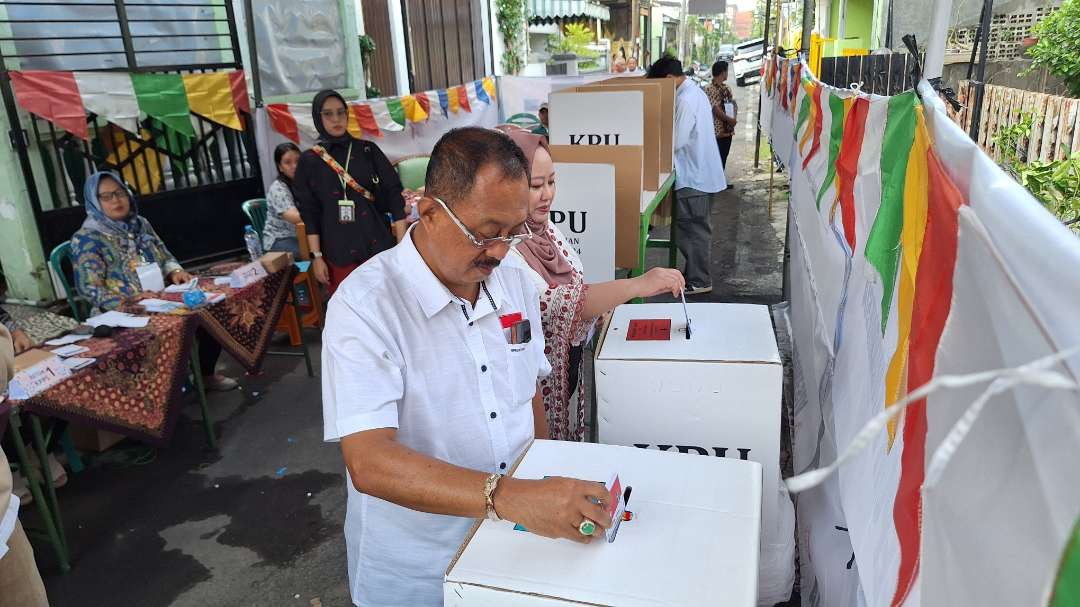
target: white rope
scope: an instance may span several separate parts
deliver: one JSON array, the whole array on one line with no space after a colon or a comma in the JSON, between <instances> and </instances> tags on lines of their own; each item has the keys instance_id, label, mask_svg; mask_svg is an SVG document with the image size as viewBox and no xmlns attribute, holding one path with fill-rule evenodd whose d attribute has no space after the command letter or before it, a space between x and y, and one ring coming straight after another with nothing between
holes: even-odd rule
<instances>
[{"instance_id":1,"label":"white rope","mask_svg":"<svg viewBox=\"0 0 1080 607\"><path fill-rule=\"evenodd\" d=\"M828 466L808 471L784 480L790 493L798 493L819 485L841 466L862 451L886 425L910 404L942 389L961 388L988 382L993 382L972 404L935 451L927 475L927 483L933 473L935 481L960 443L970 430L982 409L992 396L1015 386L1023 384L1036 385L1054 389L1080 389L1075 382L1058 373L1045 370L1053 365L1080 352L1079 346L1035 360L1022 366L961 375L944 375L936 377L902 399L884 409L864 425L837 459Z\"/></svg>"}]
</instances>

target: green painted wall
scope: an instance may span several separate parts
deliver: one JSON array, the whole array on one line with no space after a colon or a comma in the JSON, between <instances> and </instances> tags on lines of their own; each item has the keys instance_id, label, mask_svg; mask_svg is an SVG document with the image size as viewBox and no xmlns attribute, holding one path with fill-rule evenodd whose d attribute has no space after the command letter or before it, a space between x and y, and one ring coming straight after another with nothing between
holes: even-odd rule
<instances>
[{"instance_id":1,"label":"green painted wall","mask_svg":"<svg viewBox=\"0 0 1080 607\"><path fill-rule=\"evenodd\" d=\"M845 39L857 38L863 42L862 48L868 48L872 32L874 4L873 0L847 0L847 9L845 31Z\"/></svg>"}]
</instances>

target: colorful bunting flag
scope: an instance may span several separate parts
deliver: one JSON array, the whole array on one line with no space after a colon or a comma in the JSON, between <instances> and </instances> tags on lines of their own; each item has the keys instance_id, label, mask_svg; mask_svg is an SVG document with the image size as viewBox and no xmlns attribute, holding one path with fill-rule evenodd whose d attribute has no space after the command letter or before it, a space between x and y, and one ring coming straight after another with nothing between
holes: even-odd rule
<instances>
[{"instance_id":1,"label":"colorful bunting flag","mask_svg":"<svg viewBox=\"0 0 1080 607\"><path fill-rule=\"evenodd\" d=\"M866 122L870 104L869 100L863 97L855 98L845 120L841 146L835 164L838 198L845 237L851 251L854 252L856 245L856 226L854 189Z\"/></svg>"},{"instance_id":2,"label":"colorful bunting flag","mask_svg":"<svg viewBox=\"0 0 1080 607\"><path fill-rule=\"evenodd\" d=\"M17 102L25 109L43 118L65 130L83 139L89 139L89 132L85 111L76 81L72 72L30 71L12 71L10 74Z\"/></svg>"},{"instance_id":3,"label":"colorful bunting flag","mask_svg":"<svg viewBox=\"0 0 1080 607\"><path fill-rule=\"evenodd\" d=\"M74 75L85 111L93 113L126 131L133 134L139 133L140 111L130 75L125 73L105 72L75 72Z\"/></svg>"},{"instance_id":4,"label":"colorful bunting flag","mask_svg":"<svg viewBox=\"0 0 1080 607\"><path fill-rule=\"evenodd\" d=\"M482 80L478 80L473 82L473 86L475 90L476 99L485 103L490 104L491 100L488 96L487 92L484 87Z\"/></svg>"},{"instance_id":5,"label":"colorful bunting flag","mask_svg":"<svg viewBox=\"0 0 1080 607\"><path fill-rule=\"evenodd\" d=\"M132 73L131 79L141 111L151 117L158 119L165 125L180 134L193 137L194 133L189 116L190 112L183 80L180 74L148 73Z\"/></svg>"},{"instance_id":6,"label":"colorful bunting flag","mask_svg":"<svg viewBox=\"0 0 1080 607\"><path fill-rule=\"evenodd\" d=\"M460 109L460 99L456 87L447 90L446 92L448 99L448 105L450 110L453 114L457 114Z\"/></svg>"},{"instance_id":7,"label":"colorful bunting flag","mask_svg":"<svg viewBox=\"0 0 1080 607\"><path fill-rule=\"evenodd\" d=\"M376 99L369 103L379 128L382 132L391 131L399 131L403 130L403 117L401 123L397 122L391 114L389 106L389 99Z\"/></svg>"},{"instance_id":8,"label":"colorful bunting flag","mask_svg":"<svg viewBox=\"0 0 1080 607\"><path fill-rule=\"evenodd\" d=\"M449 117L450 115L449 109L450 105L449 98L448 94L446 90L439 90L438 93L439 103L442 108L444 116ZM454 112L456 114L456 108Z\"/></svg>"},{"instance_id":9,"label":"colorful bunting flag","mask_svg":"<svg viewBox=\"0 0 1080 607\"><path fill-rule=\"evenodd\" d=\"M235 130L243 130L237 110L230 73L224 72L182 74L182 81L190 112L197 114L214 122Z\"/></svg>"},{"instance_id":10,"label":"colorful bunting flag","mask_svg":"<svg viewBox=\"0 0 1080 607\"><path fill-rule=\"evenodd\" d=\"M400 127L404 127L405 123L405 113L401 98L387 98L386 103L389 115Z\"/></svg>"},{"instance_id":11,"label":"colorful bunting flag","mask_svg":"<svg viewBox=\"0 0 1080 607\"><path fill-rule=\"evenodd\" d=\"M899 248L903 223L904 190L908 161L914 138L916 125L915 112L917 98L914 91L894 96L889 99L884 139L882 145L881 172L882 189L880 206L872 228L867 238L866 257L880 275L884 289L881 304L881 331L885 333L895 288L899 258Z\"/></svg>"},{"instance_id":12,"label":"colorful bunting flag","mask_svg":"<svg viewBox=\"0 0 1080 607\"><path fill-rule=\"evenodd\" d=\"M482 80L482 85L488 96L490 102L497 102L497 90L494 77L488 76Z\"/></svg>"},{"instance_id":13,"label":"colorful bunting flag","mask_svg":"<svg viewBox=\"0 0 1080 607\"><path fill-rule=\"evenodd\" d=\"M401 123L403 126L406 119L410 122L421 122L427 119L428 114L417 100L417 96L409 95L401 97L399 103L402 109L401 114L403 119ZM395 114L395 120L397 115Z\"/></svg>"},{"instance_id":14,"label":"colorful bunting flag","mask_svg":"<svg viewBox=\"0 0 1080 607\"><path fill-rule=\"evenodd\" d=\"M299 129L296 119L290 111L288 105L283 103L266 105L267 114L272 128L297 144L301 144Z\"/></svg>"},{"instance_id":15,"label":"colorful bunting flag","mask_svg":"<svg viewBox=\"0 0 1080 607\"><path fill-rule=\"evenodd\" d=\"M376 137L382 137L382 133L380 129L370 106L366 104L356 104L351 106L356 121L365 133L369 133Z\"/></svg>"},{"instance_id":16,"label":"colorful bunting flag","mask_svg":"<svg viewBox=\"0 0 1080 607\"><path fill-rule=\"evenodd\" d=\"M463 110L471 113L472 109L468 92L465 85L455 87L456 89L458 99L458 103Z\"/></svg>"},{"instance_id":17,"label":"colorful bunting flag","mask_svg":"<svg viewBox=\"0 0 1080 607\"><path fill-rule=\"evenodd\" d=\"M828 102L831 118L829 138L829 153L826 176L816 196L816 206L820 211L822 198L829 187L834 183L836 175L836 163L840 148L844 131L845 108L848 100L834 94L828 93Z\"/></svg>"},{"instance_id":18,"label":"colorful bunting flag","mask_svg":"<svg viewBox=\"0 0 1080 607\"><path fill-rule=\"evenodd\" d=\"M250 115L251 111L250 102L247 89L246 78L243 70L235 70L229 73L229 78L235 107L240 111Z\"/></svg>"},{"instance_id":19,"label":"colorful bunting flag","mask_svg":"<svg viewBox=\"0 0 1080 607\"><path fill-rule=\"evenodd\" d=\"M425 119L429 117L433 114L432 109L432 105L430 97L431 96L431 92L422 92L415 95L416 102L421 108L426 116Z\"/></svg>"}]
</instances>

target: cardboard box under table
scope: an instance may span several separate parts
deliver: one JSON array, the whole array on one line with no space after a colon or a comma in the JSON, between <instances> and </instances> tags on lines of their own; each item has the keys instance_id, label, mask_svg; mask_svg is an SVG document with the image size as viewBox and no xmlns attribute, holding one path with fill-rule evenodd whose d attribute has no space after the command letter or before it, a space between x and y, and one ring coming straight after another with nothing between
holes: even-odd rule
<instances>
[{"instance_id":1,"label":"cardboard box under table","mask_svg":"<svg viewBox=\"0 0 1080 607\"><path fill-rule=\"evenodd\" d=\"M762 520L768 525L776 517L779 464L782 367L767 306L713 303L687 303L691 323L691 339L685 339L686 322L682 303L622 305L616 308L598 346L595 363L598 427L598 439L600 443L632 446L713 457L748 459L762 464L763 474ZM668 339L628 339L628 330L652 326L641 321L669 322Z\"/></svg>"},{"instance_id":2,"label":"cardboard box under table","mask_svg":"<svg viewBox=\"0 0 1080 607\"><path fill-rule=\"evenodd\" d=\"M607 445L537 440L529 448L512 476L537 479L547 476L565 476L605 482L617 471L622 485L633 487L627 507L634 517L622 523L612 544L599 537L587 545L565 540L553 540L515 529L512 522L485 520L467 537L457 558L449 565L444 586L444 604L449 607L476 606L518 607L576 605L632 607L661 605L678 606L754 606L757 588L760 481L760 466L752 462L713 458L690 458L668 453Z\"/></svg>"}]
</instances>

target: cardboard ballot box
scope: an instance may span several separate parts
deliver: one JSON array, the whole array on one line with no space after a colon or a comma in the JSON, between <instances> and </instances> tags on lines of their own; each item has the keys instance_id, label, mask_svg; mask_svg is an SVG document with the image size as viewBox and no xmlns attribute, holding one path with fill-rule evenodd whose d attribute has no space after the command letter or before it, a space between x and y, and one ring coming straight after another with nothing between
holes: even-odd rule
<instances>
[{"instance_id":1,"label":"cardboard ballot box","mask_svg":"<svg viewBox=\"0 0 1080 607\"><path fill-rule=\"evenodd\" d=\"M623 486L633 487L626 509L633 514L631 521L623 521L612 544L599 536L586 546L569 540L554 540L515 530L512 522L484 520L467 539L446 573L443 602L447 607L478 606L517 607L575 605L632 607L643 606L753 606L756 601L760 518L761 468L757 463L729 459L681 457L675 454L617 446L538 440L531 445L512 476L538 479L547 476L565 476L605 482L616 472Z\"/></svg>"},{"instance_id":2,"label":"cardboard ballot box","mask_svg":"<svg viewBox=\"0 0 1080 607\"><path fill-rule=\"evenodd\" d=\"M762 519L766 525L776 518L779 465L782 367L767 306L711 303L687 303L691 324L691 339L685 339L685 318L682 303L622 305L616 308L598 347L595 363L599 442L715 457L746 459L760 463L763 469ZM670 322L669 337L664 337L662 324Z\"/></svg>"}]
</instances>

